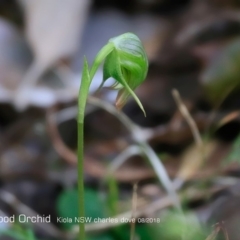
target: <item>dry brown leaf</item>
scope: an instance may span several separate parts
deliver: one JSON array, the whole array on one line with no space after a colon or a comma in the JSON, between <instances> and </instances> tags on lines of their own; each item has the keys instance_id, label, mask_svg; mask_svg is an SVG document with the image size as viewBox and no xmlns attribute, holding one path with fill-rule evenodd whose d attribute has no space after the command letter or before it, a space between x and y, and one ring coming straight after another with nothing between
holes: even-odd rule
<instances>
[{"instance_id":1,"label":"dry brown leaf","mask_svg":"<svg viewBox=\"0 0 240 240\"><path fill-rule=\"evenodd\" d=\"M90 1L86 0L64 0L60 1L56 0L19 0L24 9L26 21L26 35L34 53L35 59L25 76L19 89L15 101L16 108L23 109L28 105L25 95L26 96L31 88L35 84L46 69L54 65L59 60L64 57L68 57L76 51L80 41L80 36L83 29Z\"/></svg>"},{"instance_id":2,"label":"dry brown leaf","mask_svg":"<svg viewBox=\"0 0 240 240\"><path fill-rule=\"evenodd\" d=\"M179 179L186 180L184 181L191 179L197 172L200 168L204 162L205 158L206 160L211 155L218 145L218 141L211 141L206 144L202 147L200 147L196 145L192 145L183 153L182 158L182 163L179 171L177 175Z\"/></svg>"},{"instance_id":3,"label":"dry brown leaf","mask_svg":"<svg viewBox=\"0 0 240 240\"><path fill-rule=\"evenodd\" d=\"M29 50L21 34L15 26L6 20L0 17L0 47L1 51L0 58L0 101L3 102L7 102L8 98L6 89L11 90L16 89L18 84L20 80L23 76L31 61L31 55Z\"/></svg>"},{"instance_id":4,"label":"dry brown leaf","mask_svg":"<svg viewBox=\"0 0 240 240\"><path fill-rule=\"evenodd\" d=\"M64 0L60 1L56 0L23 0L23 5L25 10L26 20L26 30L27 38L35 54L36 62L41 62L41 64L49 65L60 59L62 57L68 56L74 53L79 45L79 40L80 34L85 22L87 11L86 11L90 1L68 0Z\"/></svg>"}]
</instances>

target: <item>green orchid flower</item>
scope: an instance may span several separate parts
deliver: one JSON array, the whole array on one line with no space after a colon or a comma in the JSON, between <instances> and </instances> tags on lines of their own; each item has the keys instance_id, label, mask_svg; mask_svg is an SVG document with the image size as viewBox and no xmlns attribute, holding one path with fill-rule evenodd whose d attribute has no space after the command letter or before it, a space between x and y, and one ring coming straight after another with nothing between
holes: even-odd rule
<instances>
[{"instance_id":1,"label":"green orchid flower","mask_svg":"<svg viewBox=\"0 0 240 240\"><path fill-rule=\"evenodd\" d=\"M140 101L134 92L135 89L145 80L148 70L148 60L145 51L139 38L135 35L131 33L126 33L117 37L110 39L108 44L112 46L112 50L107 56L104 63L103 70L103 83L110 77L115 78L116 82L111 88L119 90L119 92L116 101L116 106L119 110L125 105L129 97L132 96L135 100L145 115L146 115L143 107Z\"/></svg>"}]
</instances>

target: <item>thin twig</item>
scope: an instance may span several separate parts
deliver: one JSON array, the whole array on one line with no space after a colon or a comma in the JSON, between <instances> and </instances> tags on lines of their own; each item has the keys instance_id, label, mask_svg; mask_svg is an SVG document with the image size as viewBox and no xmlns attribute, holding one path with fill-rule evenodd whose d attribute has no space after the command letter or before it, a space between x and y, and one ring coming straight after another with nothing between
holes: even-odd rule
<instances>
[{"instance_id":1,"label":"thin twig","mask_svg":"<svg viewBox=\"0 0 240 240\"><path fill-rule=\"evenodd\" d=\"M219 223L221 229L224 235L225 239L225 240L229 240L229 238L227 230L225 226L225 224L226 223L223 222Z\"/></svg>"},{"instance_id":2,"label":"thin twig","mask_svg":"<svg viewBox=\"0 0 240 240\"><path fill-rule=\"evenodd\" d=\"M220 231L222 231L224 235L225 240L229 240L229 237L226 229L224 225L224 222L219 222L215 224L214 227L214 231L208 236L206 240L214 240L217 236Z\"/></svg>"},{"instance_id":3,"label":"thin twig","mask_svg":"<svg viewBox=\"0 0 240 240\"><path fill-rule=\"evenodd\" d=\"M137 207L137 188L138 186L136 182L133 187L133 191L132 204L132 215L131 219L132 219L131 223L131 227L130 240L134 240L135 234L136 218L135 216Z\"/></svg>"},{"instance_id":4,"label":"thin twig","mask_svg":"<svg viewBox=\"0 0 240 240\"><path fill-rule=\"evenodd\" d=\"M52 140L54 146L59 155L65 159L71 165L75 165L77 161L76 154L70 149L65 145L61 138L60 134L58 130L56 118L56 114L54 113L54 109L50 109L47 113L46 117L47 129L48 132Z\"/></svg>"},{"instance_id":5,"label":"thin twig","mask_svg":"<svg viewBox=\"0 0 240 240\"><path fill-rule=\"evenodd\" d=\"M112 174L118 169L131 157L137 155L142 155L142 152L139 146L133 145L128 147L123 151L115 158L111 162L108 167L107 173L106 175Z\"/></svg>"},{"instance_id":6,"label":"thin twig","mask_svg":"<svg viewBox=\"0 0 240 240\"><path fill-rule=\"evenodd\" d=\"M197 126L196 123L189 112L187 108L183 102L179 93L176 89L173 89L172 92L173 97L177 105L179 110L185 119L189 126L195 141L197 146L202 153L203 153L203 147L204 145ZM174 183L175 188L178 189L184 184L184 180L180 178L176 178L173 183ZM202 159L204 159L204 155L203 154Z\"/></svg>"},{"instance_id":7,"label":"thin twig","mask_svg":"<svg viewBox=\"0 0 240 240\"><path fill-rule=\"evenodd\" d=\"M214 240L217 236L220 230L220 228L215 228L213 232L208 236L206 240Z\"/></svg>"},{"instance_id":8,"label":"thin twig","mask_svg":"<svg viewBox=\"0 0 240 240\"><path fill-rule=\"evenodd\" d=\"M178 91L175 89L172 90L172 94L174 98L174 100L175 100L179 110L183 116L186 120L191 130L194 137L195 141L197 145L197 146L201 147L203 146L203 142L196 124L189 112L187 108L183 102Z\"/></svg>"}]
</instances>

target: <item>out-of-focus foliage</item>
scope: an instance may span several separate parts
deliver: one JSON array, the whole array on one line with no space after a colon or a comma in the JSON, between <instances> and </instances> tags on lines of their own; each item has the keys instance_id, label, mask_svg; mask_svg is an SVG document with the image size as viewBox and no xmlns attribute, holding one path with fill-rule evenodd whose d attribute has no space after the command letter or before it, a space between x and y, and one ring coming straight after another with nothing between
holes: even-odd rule
<instances>
[{"instance_id":1,"label":"out-of-focus foliage","mask_svg":"<svg viewBox=\"0 0 240 240\"><path fill-rule=\"evenodd\" d=\"M221 51L217 55L207 67L203 74L202 78L207 95L212 102L216 104L218 102L222 100L231 92L229 91L235 90L240 88L240 39L237 39L230 43Z\"/></svg>"},{"instance_id":2,"label":"out-of-focus foliage","mask_svg":"<svg viewBox=\"0 0 240 240\"><path fill-rule=\"evenodd\" d=\"M233 163L234 162L239 164L240 162L240 135L238 135L236 139L234 141L231 149L228 155L225 159L223 163L224 163L224 165L231 163Z\"/></svg>"},{"instance_id":3,"label":"out-of-focus foliage","mask_svg":"<svg viewBox=\"0 0 240 240\"><path fill-rule=\"evenodd\" d=\"M199 221L195 215L191 213L187 214L187 212L184 216L179 214L175 212L170 211L162 215L161 219L161 223L158 230L158 235L160 239L169 240L175 239L194 240L203 240L206 238L206 234L205 229L200 225Z\"/></svg>"},{"instance_id":4,"label":"out-of-focus foliage","mask_svg":"<svg viewBox=\"0 0 240 240\"><path fill-rule=\"evenodd\" d=\"M78 194L77 189L71 189L69 190L64 190L59 196L57 201L57 205L56 205L59 216L64 218L67 219L67 218L72 219L63 224L63 227L67 229L68 229L77 224L77 222L75 221L78 216L78 208L79 204L78 199ZM89 222L92 222L94 218L103 218L104 216L104 203L100 200L98 195L97 192L90 189L85 189L85 194L84 198L85 204L85 213L87 218L89 217L91 221Z\"/></svg>"},{"instance_id":5,"label":"out-of-focus foliage","mask_svg":"<svg viewBox=\"0 0 240 240\"><path fill-rule=\"evenodd\" d=\"M5 236L13 238L15 240L38 240L35 237L33 230L30 228L24 228L17 223L15 223L11 229L5 229L0 230L0 237L4 237Z\"/></svg>"}]
</instances>

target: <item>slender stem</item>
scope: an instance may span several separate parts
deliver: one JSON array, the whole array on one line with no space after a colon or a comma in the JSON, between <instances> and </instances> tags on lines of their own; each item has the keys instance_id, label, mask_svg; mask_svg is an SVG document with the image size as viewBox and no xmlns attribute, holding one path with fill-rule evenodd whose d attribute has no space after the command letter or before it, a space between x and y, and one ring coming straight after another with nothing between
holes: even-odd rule
<instances>
[{"instance_id":1,"label":"slender stem","mask_svg":"<svg viewBox=\"0 0 240 240\"><path fill-rule=\"evenodd\" d=\"M84 138L83 133L83 123L78 123L78 165L78 190L79 208L79 217L83 217L85 216L84 203L84 178L83 176L84 172L83 161L84 163L83 154L83 141L81 141L79 140ZM79 224L79 240L84 240L85 238L85 224L80 221Z\"/></svg>"},{"instance_id":2,"label":"slender stem","mask_svg":"<svg viewBox=\"0 0 240 240\"><path fill-rule=\"evenodd\" d=\"M136 182L133 187L132 205L132 210L131 225L130 236L130 240L134 240L135 238L135 234L136 222L135 224L136 218L137 202L137 190L138 186Z\"/></svg>"},{"instance_id":3,"label":"slender stem","mask_svg":"<svg viewBox=\"0 0 240 240\"><path fill-rule=\"evenodd\" d=\"M102 62L109 53L113 50L114 46L110 42L104 46L98 53L95 58L92 66L89 73L90 77L91 82L97 70Z\"/></svg>"},{"instance_id":4,"label":"slender stem","mask_svg":"<svg viewBox=\"0 0 240 240\"><path fill-rule=\"evenodd\" d=\"M77 166L78 172L78 189L79 211L79 217L85 217L84 200L84 116L87 99L90 85L95 74L98 68L107 55L111 52L113 48L112 44L109 43L102 48L97 55L92 66L91 70L89 72L88 65L86 59L84 59L84 66L82 76L81 84L79 92L78 103L78 117L77 121L78 129L78 151L77 153L78 157L78 162ZM79 221L79 240L85 240L85 225L84 221Z\"/></svg>"},{"instance_id":5,"label":"slender stem","mask_svg":"<svg viewBox=\"0 0 240 240\"><path fill-rule=\"evenodd\" d=\"M84 76L82 79L79 96L78 107L78 162L77 166L78 172L78 190L79 210L79 217L83 217L85 216L84 203L84 115L86 103L86 101L90 84L89 79L85 79ZM79 240L85 240L85 225L83 221L79 221Z\"/></svg>"}]
</instances>

